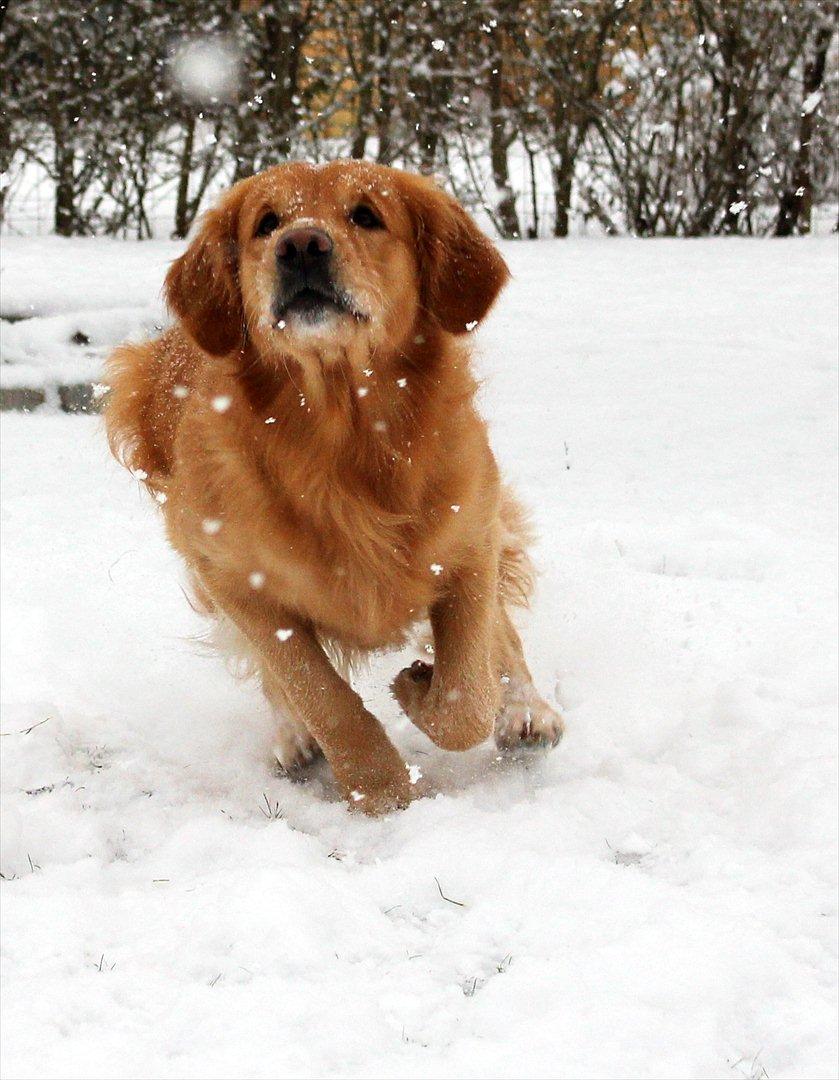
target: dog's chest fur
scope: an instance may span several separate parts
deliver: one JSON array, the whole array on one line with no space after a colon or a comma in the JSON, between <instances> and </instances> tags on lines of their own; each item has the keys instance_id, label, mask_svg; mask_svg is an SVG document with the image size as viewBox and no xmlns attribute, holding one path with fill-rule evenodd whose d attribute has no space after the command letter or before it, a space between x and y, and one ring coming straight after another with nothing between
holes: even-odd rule
<instances>
[{"instance_id":1,"label":"dog's chest fur","mask_svg":"<svg viewBox=\"0 0 839 1080\"><path fill-rule=\"evenodd\" d=\"M232 388L229 424L221 428L212 412L199 407L183 425L179 475L192 507L196 489L205 492L203 515L222 524L215 534L202 534L205 521L186 520L178 511L176 494L167 512L172 540L185 554L199 544L206 553L205 566L222 567L258 583L260 601L297 615L346 648L373 649L398 641L438 597L453 559L459 514L470 514L476 478L464 455L463 430L452 431L450 410L446 423L429 427L427 415L418 419L407 397L378 401L364 414L351 396L316 416L288 396L261 409ZM457 454L446 450L450 440L457 440Z\"/></svg>"}]
</instances>

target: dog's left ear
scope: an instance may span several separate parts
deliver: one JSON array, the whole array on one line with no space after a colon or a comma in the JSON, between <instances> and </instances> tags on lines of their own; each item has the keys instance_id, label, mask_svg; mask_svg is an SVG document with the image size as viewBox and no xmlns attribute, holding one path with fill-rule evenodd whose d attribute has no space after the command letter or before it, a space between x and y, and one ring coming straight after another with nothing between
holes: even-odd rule
<instances>
[{"instance_id":1,"label":"dog's left ear","mask_svg":"<svg viewBox=\"0 0 839 1080\"><path fill-rule=\"evenodd\" d=\"M231 193L215 208L206 213L197 234L183 255L174 262L167 273L165 289L168 304L200 347L211 355L223 355L242 345L245 337L243 308L239 289L236 247L236 223L238 202Z\"/></svg>"},{"instance_id":2,"label":"dog's left ear","mask_svg":"<svg viewBox=\"0 0 839 1080\"><path fill-rule=\"evenodd\" d=\"M414 219L422 285L421 303L448 333L461 334L472 329L485 315L510 276L507 265L496 249L458 202L441 190L427 177L403 174L403 197Z\"/></svg>"}]
</instances>

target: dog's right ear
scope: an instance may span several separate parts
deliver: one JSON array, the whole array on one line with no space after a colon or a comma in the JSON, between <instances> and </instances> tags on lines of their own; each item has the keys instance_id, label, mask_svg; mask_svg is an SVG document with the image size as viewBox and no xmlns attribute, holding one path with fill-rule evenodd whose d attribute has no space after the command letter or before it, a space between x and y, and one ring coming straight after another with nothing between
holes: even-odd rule
<instances>
[{"instance_id":1,"label":"dog's right ear","mask_svg":"<svg viewBox=\"0 0 839 1080\"><path fill-rule=\"evenodd\" d=\"M185 253L172 264L166 276L165 293L169 307L179 318L191 336L202 349L213 355L224 355L243 345L246 337L244 314L238 279L236 222L236 205L227 200L220 206L207 212L202 221L200 229Z\"/></svg>"}]
</instances>

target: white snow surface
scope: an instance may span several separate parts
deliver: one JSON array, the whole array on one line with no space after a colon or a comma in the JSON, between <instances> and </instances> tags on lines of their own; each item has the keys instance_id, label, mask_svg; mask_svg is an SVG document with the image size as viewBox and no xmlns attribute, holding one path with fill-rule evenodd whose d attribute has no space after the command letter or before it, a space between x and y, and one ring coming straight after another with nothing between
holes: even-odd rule
<instances>
[{"instance_id":1,"label":"white snow surface","mask_svg":"<svg viewBox=\"0 0 839 1080\"><path fill-rule=\"evenodd\" d=\"M184 247L180 243L157 241L148 245L96 238L26 237L4 236L0 264L0 386L42 387L56 381L91 381L100 377L104 358L121 340L148 337L166 320L161 289L168 264Z\"/></svg>"},{"instance_id":2,"label":"white snow surface","mask_svg":"<svg viewBox=\"0 0 839 1080\"><path fill-rule=\"evenodd\" d=\"M505 245L515 280L478 336L484 405L501 465L535 512L541 583L522 632L538 685L562 706L569 728L562 746L546 757L509 762L488 745L458 756L438 750L400 715L385 686L408 656L377 656L358 688L434 793L401 813L372 821L340 803L325 767L298 786L272 773L269 712L253 686L239 683L197 641L203 626L182 595L179 562L165 542L157 509L108 456L99 419L47 414L3 416L3 1073L10 1078L534 1077L836 1077L836 238L793 241L568 241ZM45 316L135 305L138 325L155 302L174 245L89 242L89 289L63 264L54 273L73 298L22 280L20 267L41 265L16 241L3 284Z\"/></svg>"}]
</instances>

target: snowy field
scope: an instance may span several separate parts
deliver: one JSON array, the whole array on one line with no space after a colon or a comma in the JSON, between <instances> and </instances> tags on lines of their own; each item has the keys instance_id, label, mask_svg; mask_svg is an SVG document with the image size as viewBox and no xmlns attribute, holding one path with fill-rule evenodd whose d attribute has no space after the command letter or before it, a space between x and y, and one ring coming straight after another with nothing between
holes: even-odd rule
<instances>
[{"instance_id":1,"label":"snowy field","mask_svg":"<svg viewBox=\"0 0 839 1080\"><path fill-rule=\"evenodd\" d=\"M836 1077L836 500L837 240L831 237L794 241L576 241L506 246L515 281L480 335L484 403L501 463L536 512L541 586L522 630L539 686L562 705L569 727L563 746L543 760L501 761L491 746L447 756L405 721L384 688L403 659L377 657L359 689L436 794L380 821L348 812L323 771L295 786L270 771L271 723L258 695L194 643L202 625L186 603L153 506L107 456L99 419L46 413L2 417L3 470L4 1076L18 1078ZM159 319L158 285L177 245L20 239L6 244L3 289L6 312L39 320L3 328L18 364L95 367L111 340ZM91 341L79 357L66 341L79 328Z\"/></svg>"}]
</instances>

